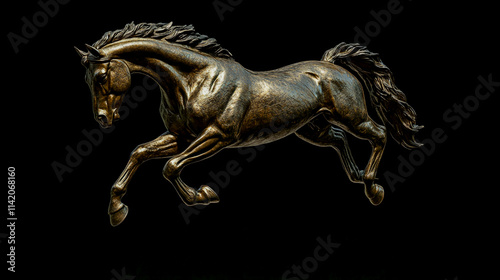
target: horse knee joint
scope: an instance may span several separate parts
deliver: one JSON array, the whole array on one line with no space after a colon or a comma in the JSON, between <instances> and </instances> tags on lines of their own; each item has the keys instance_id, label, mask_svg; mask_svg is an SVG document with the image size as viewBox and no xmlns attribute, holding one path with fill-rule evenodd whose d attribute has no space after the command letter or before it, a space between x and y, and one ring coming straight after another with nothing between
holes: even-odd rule
<instances>
[{"instance_id":1,"label":"horse knee joint","mask_svg":"<svg viewBox=\"0 0 500 280\"><path fill-rule=\"evenodd\" d=\"M133 150L130 156L132 158L138 161L138 162L142 162L143 161L145 156L148 151L147 150L143 145L139 145Z\"/></svg>"},{"instance_id":2,"label":"horse knee joint","mask_svg":"<svg viewBox=\"0 0 500 280\"><path fill-rule=\"evenodd\" d=\"M385 145L387 142L387 136L386 129L384 128L379 140L381 144L381 145L385 146Z\"/></svg>"},{"instance_id":3,"label":"horse knee joint","mask_svg":"<svg viewBox=\"0 0 500 280\"><path fill-rule=\"evenodd\" d=\"M112 187L110 192L112 197L119 197L123 196L126 192L125 188L124 187L115 185L115 186Z\"/></svg>"},{"instance_id":4,"label":"horse knee joint","mask_svg":"<svg viewBox=\"0 0 500 280\"><path fill-rule=\"evenodd\" d=\"M178 164L176 160L174 159L170 159L166 164L163 170L163 174L166 179L168 179L178 175Z\"/></svg>"},{"instance_id":5,"label":"horse knee joint","mask_svg":"<svg viewBox=\"0 0 500 280\"><path fill-rule=\"evenodd\" d=\"M379 127L380 131L376 131L378 132L374 134L373 140L374 144L382 146L386 146L385 145L387 141L387 130L385 127L381 126Z\"/></svg>"}]
</instances>

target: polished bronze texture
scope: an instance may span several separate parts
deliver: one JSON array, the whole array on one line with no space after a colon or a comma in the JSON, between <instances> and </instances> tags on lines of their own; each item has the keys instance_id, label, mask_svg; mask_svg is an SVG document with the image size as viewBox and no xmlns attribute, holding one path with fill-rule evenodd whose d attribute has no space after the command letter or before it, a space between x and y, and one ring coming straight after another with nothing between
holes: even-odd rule
<instances>
[{"instance_id":1,"label":"polished bronze texture","mask_svg":"<svg viewBox=\"0 0 500 280\"><path fill-rule=\"evenodd\" d=\"M381 61L378 54L370 52L363 45L342 43L325 52L321 60L300 62L276 70L257 72L246 69L234 60L230 52L219 45L214 39L196 32L192 26L176 26L171 23L129 23L122 29L105 33L101 39L92 45L86 45L86 51L76 49L86 70L85 79L92 93L94 118L102 127L107 128L120 118L119 109L125 94L131 85L131 74L138 73L150 76L161 88L160 114L168 131L152 141L139 145L132 153L124 170L111 189L111 198L108 212L112 226L120 224L128 214L128 208L121 200L133 175L141 164L150 159L170 157L163 170L164 177L172 183L183 202L188 205L218 203L220 197L209 187L204 185L197 189L188 186L180 178L181 171L188 164L208 158L223 149L259 145L272 142L294 133L300 138L314 145L334 148L338 153L347 175L353 183L364 183L366 196L374 206L380 204L384 196L384 189L375 183L377 170L385 147L387 131L400 144L407 148L419 147L413 136L422 127L415 125L416 113L406 101L405 95L395 85L392 73ZM360 170L355 163L348 144L345 130L358 138L368 140L372 146L372 153L364 170ZM368 114L363 92L367 92L370 101L384 125L377 124Z\"/></svg>"}]
</instances>

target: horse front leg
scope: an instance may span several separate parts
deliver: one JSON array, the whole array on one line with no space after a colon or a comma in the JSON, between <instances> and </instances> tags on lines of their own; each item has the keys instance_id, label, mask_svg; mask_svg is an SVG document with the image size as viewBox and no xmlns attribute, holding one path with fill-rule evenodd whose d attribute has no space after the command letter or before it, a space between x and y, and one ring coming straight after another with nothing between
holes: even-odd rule
<instances>
[{"instance_id":1,"label":"horse front leg","mask_svg":"<svg viewBox=\"0 0 500 280\"><path fill-rule=\"evenodd\" d=\"M200 204L206 205L211 203L215 203L219 202L219 196L209 186L203 185L198 189L196 190L183 182L180 177L180 174L182 170L187 164L205 159L213 155L231 143L216 127L210 126L203 131L198 138L197 138L181 153L171 158L165 166L163 172L165 178L173 184L178 194L184 203L189 206Z\"/></svg>"},{"instance_id":2,"label":"horse front leg","mask_svg":"<svg viewBox=\"0 0 500 280\"><path fill-rule=\"evenodd\" d=\"M111 189L111 197L108 212L110 216L110 222L112 226L117 226L123 221L128 213L128 207L120 201L127 191L127 187L132 177L140 165L149 159L162 158L172 156L178 153L177 137L174 135L167 132L152 141L137 146L131 154L129 161L120 176Z\"/></svg>"}]
</instances>

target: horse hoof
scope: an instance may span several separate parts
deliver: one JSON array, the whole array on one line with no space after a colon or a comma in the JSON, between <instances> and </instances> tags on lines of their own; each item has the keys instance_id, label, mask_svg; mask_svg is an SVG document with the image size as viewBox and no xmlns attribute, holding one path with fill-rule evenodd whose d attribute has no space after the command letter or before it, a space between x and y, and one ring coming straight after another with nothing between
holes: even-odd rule
<instances>
[{"instance_id":1,"label":"horse hoof","mask_svg":"<svg viewBox=\"0 0 500 280\"><path fill-rule=\"evenodd\" d=\"M384 197L384 191L383 187L377 184L373 184L371 185L369 192L366 186L365 187L365 194L372 204L372 205L376 206L380 204L383 201Z\"/></svg>"},{"instance_id":2,"label":"horse hoof","mask_svg":"<svg viewBox=\"0 0 500 280\"><path fill-rule=\"evenodd\" d=\"M204 185L197 190L196 200L196 204L200 204L207 205L211 203L218 203L220 200L218 196L214 190L208 186Z\"/></svg>"},{"instance_id":3,"label":"horse hoof","mask_svg":"<svg viewBox=\"0 0 500 280\"><path fill-rule=\"evenodd\" d=\"M122 205L124 206L117 211L113 213L109 213L110 218L110 222L113 227L115 227L122 223L123 221L126 217L128 213L128 208L126 205Z\"/></svg>"}]
</instances>

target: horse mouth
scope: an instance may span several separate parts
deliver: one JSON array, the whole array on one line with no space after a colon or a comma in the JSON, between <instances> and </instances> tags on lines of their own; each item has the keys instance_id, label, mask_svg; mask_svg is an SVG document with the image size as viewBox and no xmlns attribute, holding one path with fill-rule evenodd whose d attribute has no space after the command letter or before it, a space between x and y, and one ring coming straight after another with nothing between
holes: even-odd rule
<instances>
[{"instance_id":1,"label":"horse mouth","mask_svg":"<svg viewBox=\"0 0 500 280\"><path fill-rule=\"evenodd\" d=\"M102 128L106 129L112 126L113 120L114 119L109 119L104 115L99 115L96 119L98 123L99 123Z\"/></svg>"},{"instance_id":2,"label":"horse mouth","mask_svg":"<svg viewBox=\"0 0 500 280\"><path fill-rule=\"evenodd\" d=\"M120 120L120 115L117 110L112 114L114 115L110 118L106 117L106 115L102 114L96 117L97 121L103 129L109 128L112 126L113 122Z\"/></svg>"},{"instance_id":3,"label":"horse mouth","mask_svg":"<svg viewBox=\"0 0 500 280\"><path fill-rule=\"evenodd\" d=\"M102 128L107 129L111 127L112 125L113 124L104 123L100 123L100 125Z\"/></svg>"}]
</instances>

